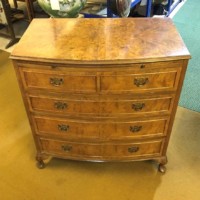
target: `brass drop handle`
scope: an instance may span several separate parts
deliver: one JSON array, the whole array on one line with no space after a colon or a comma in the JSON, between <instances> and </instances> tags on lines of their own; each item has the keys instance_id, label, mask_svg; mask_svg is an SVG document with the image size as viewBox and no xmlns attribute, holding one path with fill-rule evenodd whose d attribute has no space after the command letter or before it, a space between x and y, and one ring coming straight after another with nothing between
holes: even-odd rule
<instances>
[{"instance_id":1,"label":"brass drop handle","mask_svg":"<svg viewBox=\"0 0 200 200\"><path fill-rule=\"evenodd\" d=\"M141 64L140 68L143 69L141 68L145 68L145 64Z\"/></svg>"},{"instance_id":2,"label":"brass drop handle","mask_svg":"<svg viewBox=\"0 0 200 200\"><path fill-rule=\"evenodd\" d=\"M136 103L132 104L132 109L136 111L140 111L141 110L145 107L145 103Z\"/></svg>"},{"instance_id":3,"label":"brass drop handle","mask_svg":"<svg viewBox=\"0 0 200 200\"><path fill-rule=\"evenodd\" d=\"M63 78L50 78L50 84L57 87L58 86L62 85L64 82Z\"/></svg>"},{"instance_id":4,"label":"brass drop handle","mask_svg":"<svg viewBox=\"0 0 200 200\"><path fill-rule=\"evenodd\" d=\"M138 151L139 149L139 147L137 146L131 146L133 147L129 147L128 150L129 153L134 153Z\"/></svg>"},{"instance_id":5,"label":"brass drop handle","mask_svg":"<svg viewBox=\"0 0 200 200\"><path fill-rule=\"evenodd\" d=\"M137 87L141 87L147 84L149 80L147 79L149 78L136 78L134 79L134 83Z\"/></svg>"},{"instance_id":6,"label":"brass drop handle","mask_svg":"<svg viewBox=\"0 0 200 200\"><path fill-rule=\"evenodd\" d=\"M129 130L134 133L137 132L141 131L142 127L143 126L130 126L130 129Z\"/></svg>"},{"instance_id":7,"label":"brass drop handle","mask_svg":"<svg viewBox=\"0 0 200 200\"><path fill-rule=\"evenodd\" d=\"M68 145L63 145L62 144L61 149L66 152L70 152L72 150L72 146Z\"/></svg>"},{"instance_id":8,"label":"brass drop handle","mask_svg":"<svg viewBox=\"0 0 200 200\"><path fill-rule=\"evenodd\" d=\"M59 102L55 102L54 105L55 108L59 110L63 110L67 108L68 104L67 106L67 103Z\"/></svg>"},{"instance_id":9,"label":"brass drop handle","mask_svg":"<svg viewBox=\"0 0 200 200\"><path fill-rule=\"evenodd\" d=\"M69 125L59 124L58 125L58 129L59 131L63 131L67 132L69 129L70 128Z\"/></svg>"}]
</instances>

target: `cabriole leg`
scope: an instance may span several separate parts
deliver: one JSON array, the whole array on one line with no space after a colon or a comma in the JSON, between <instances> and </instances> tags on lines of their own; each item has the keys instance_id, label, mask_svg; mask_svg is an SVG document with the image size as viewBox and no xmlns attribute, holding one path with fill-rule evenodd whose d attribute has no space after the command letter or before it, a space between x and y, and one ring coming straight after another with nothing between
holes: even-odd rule
<instances>
[{"instance_id":1,"label":"cabriole leg","mask_svg":"<svg viewBox=\"0 0 200 200\"><path fill-rule=\"evenodd\" d=\"M41 169L45 168L45 162L44 164L43 160L39 160L41 161L37 161L37 166L40 170Z\"/></svg>"},{"instance_id":2,"label":"cabriole leg","mask_svg":"<svg viewBox=\"0 0 200 200\"><path fill-rule=\"evenodd\" d=\"M40 156L36 156L37 163L37 167L40 169L41 169L45 168L45 164L42 157Z\"/></svg>"},{"instance_id":3,"label":"cabriole leg","mask_svg":"<svg viewBox=\"0 0 200 200\"><path fill-rule=\"evenodd\" d=\"M165 173L166 171L166 166L165 166L167 163L167 158L165 155L164 157L157 159L158 165L159 163L158 167L158 171L162 173Z\"/></svg>"},{"instance_id":4,"label":"cabriole leg","mask_svg":"<svg viewBox=\"0 0 200 200\"><path fill-rule=\"evenodd\" d=\"M158 167L159 172L164 173L166 172L166 168L165 165L160 163Z\"/></svg>"}]
</instances>

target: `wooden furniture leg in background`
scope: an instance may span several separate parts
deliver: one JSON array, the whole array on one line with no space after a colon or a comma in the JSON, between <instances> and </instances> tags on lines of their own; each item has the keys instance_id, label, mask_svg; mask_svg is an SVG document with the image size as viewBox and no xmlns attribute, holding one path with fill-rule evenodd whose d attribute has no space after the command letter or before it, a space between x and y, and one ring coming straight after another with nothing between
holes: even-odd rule
<instances>
[{"instance_id":1,"label":"wooden furniture leg in background","mask_svg":"<svg viewBox=\"0 0 200 200\"><path fill-rule=\"evenodd\" d=\"M10 42L7 44L5 48L8 48L19 41L19 38L16 38L13 27L11 19L11 14L10 5L8 1L9 0L1 0L2 5L3 7L3 11L5 15L6 22L5 27L6 25L9 33L10 34L0 33L0 36L11 38Z\"/></svg>"},{"instance_id":2,"label":"wooden furniture leg in background","mask_svg":"<svg viewBox=\"0 0 200 200\"><path fill-rule=\"evenodd\" d=\"M28 21L31 22L35 15L34 12L34 7L33 2L36 0L13 0L14 6L17 10L18 6L17 1L24 2L26 4L26 8L28 17Z\"/></svg>"}]
</instances>

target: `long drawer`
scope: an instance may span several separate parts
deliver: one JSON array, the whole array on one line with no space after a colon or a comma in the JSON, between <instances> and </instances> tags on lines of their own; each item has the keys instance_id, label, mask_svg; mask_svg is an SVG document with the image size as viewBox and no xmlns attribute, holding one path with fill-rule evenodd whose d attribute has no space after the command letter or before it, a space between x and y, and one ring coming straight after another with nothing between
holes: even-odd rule
<instances>
[{"instance_id":1,"label":"long drawer","mask_svg":"<svg viewBox=\"0 0 200 200\"><path fill-rule=\"evenodd\" d=\"M95 121L89 120L91 121L68 119L52 118L35 116L34 121L38 135L46 135L51 137L69 139L74 139L76 140L81 139L92 140L90 139L105 140L120 140L133 139L140 138L138 139L147 138L161 137L166 135L168 124L168 118L155 119L140 121L135 120L125 121L120 120L102 121Z\"/></svg>"},{"instance_id":2,"label":"long drawer","mask_svg":"<svg viewBox=\"0 0 200 200\"><path fill-rule=\"evenodd\" d=\"M42 152L45 153L54 155L58 155L62 157L70 157L74 158L83 159L82 160L90 158L92 159L96 159L100 158L100 160L122 160L123 158L130 159L137 159L138 157L159 156L161 153L163 144L163 140L159 140L147 141L140 143L139 142L135 143L82 143L78 143L68 142L56 140L41 138L40 141L42 148Z\"/></svg>"},{"instance_id":3,"label":"long drawer","mask_svg":"<svg viewBox=\"0 0 200 200\"><path fill-rule=\"evenodd\" d=\"M173 101L173 96L168 96L153 98L127 99L123 99L119 97L118 99L113 99L111 98L106 100L102 99L96 99L98 100L90 99L84 99L79 97L75 98L58 98L46 96L37 96L29 95L29 104L32 111L38 111L49 112L53 113L78 115L85 114L95 115L118 114L133 114L138 115L148 113L148 114L152 113L157 114L166 112L170 112L172 107Z\"/></svg>"}]
</instances>

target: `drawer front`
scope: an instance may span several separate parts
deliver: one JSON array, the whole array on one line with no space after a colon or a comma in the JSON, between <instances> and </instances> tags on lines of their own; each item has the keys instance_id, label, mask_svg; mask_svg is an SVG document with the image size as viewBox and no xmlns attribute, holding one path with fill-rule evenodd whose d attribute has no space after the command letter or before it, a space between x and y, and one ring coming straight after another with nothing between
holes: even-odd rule
<instances>
[{"instance_id":1,"label":"drawer front","mask_svg":"<svg viewBox=\"0 0 200 200\"><path fill-rule=\"evenodd\" d=\"M67 114L77 114L75 115L84 114L95 114L99 113L100 106L98 102L90 100L78 100L79 96L77 99L69 99L45 97L29 96L29 101L31 110L36 111L40 111L56 113Z\"/></svg>"},{"instance_id":2,"label":"drawer front","mask_svg":"<svg viewBox=\"0 0 200 200\"><path fill-rule=\"evenodd\" d=\"M72 114L76 115L83 114L102 115L111 114L141 114L148 113L165 112L169 112L171 108L173 101L173 97L165 97L146 99L133 100L128 99L122 100L104 100L98 101L91 100L61 99L31 96L29 98L30 106L33 111L40 111L56 113L67 114Z\"/></svg>"},{"instance_id":3,"label":"drawer front","mask_svg":"<svg viewBox=\"0 0 200 200\"><path fill-rule=\"evenodd\" d=\"M68 139L84 139L113 140L131 139L140 138L145 138L163 136L166 134L168 123L168 119L161 119L141 121L133 121L123 122L119 121L111 122L113 121L99 122L84 121L76 120L78 121L72 120L65 120L48 118L36 117L34 119L36 125L36 129L39 135L47 135L55 137L63 138Z\"/></svg>"},{"instance_id":4,"label":"drawer front","mask_svg":"<svg viewBox=\"0 0 200 200\"><path fill-rule=\"evenodd\" d=\"M120 144L104 145L103 148L103 155L106 157L111 157L109 156L118 157L129 157L146 156L159 155L161 154L162 144L162 140L158 140L160 141L153 141L138 143Z\"/></svg>"},{"instance_id":5,"label":"drawer front","mask_svg":"<svg viewBox=\"0 0 200 200\"><path fill-rule=\"evenodd\" d=\"M168 124L168 120L166 119L155 119L157 120L135 121L124 122L112 123L108 123L102 124L101 129L101 137L109 140L110 139L112 140L135 139L150 138L161 137L165 135L167 130Z\"/></svg>"},{"instance_id":6,"label":"drawer front","mask_svg":"<svg viewBox=\"0 0 200 200\"><path fill-rule=\"evenodd\" d=\"M101 76L100 81L100 90L103 92L110 93L127 92L132 93L143 92L148 91L148 92L152 91L165 90L176 90L178 84L179 74L180 76L179 68L168 71L160 72L149 73L137 74L127 74L107 75Z\"/></svg>"},{"instance_id":7,"label":"drawer front","mask_svg":"<svg viewBox=\"0 0 200 200\"><path fill-rule=\"evenodd\" d=\"M87 121L71 120L54 119L50 118L35 117L34 120L36 127L37 132L40 134L45 134L57 137L69 139L69 138L80 139L88 138L89 139L99 139L100 137L100 124L98 123L91 123Z\"/></svg>"},{"instance_id":8,"label":"drawer front","mask_svg":"<svg viewBox=\"0 0 200 200\"><path fill-rule=\"evenodd\" d=\"M40 72L38 71L33 71L24 69L20 69L23 77L23 81L26 88L37 89L44 89L53 91L72 92L96 92L96 87L97 89L96 82L96 76L94 75L79 74L74 72L74 73L70 72L68 73L56 72L48 71L48 70Z\"/></svg>"},{"instance_id":9,"label":"drawer front","mask_svg":"<svg viewBox=\"0 0 200 200\"><path fill-rule=\"evenodd\" d=\"M43 152L58 155L65 157L76 157L84 159L84 157L98 158L101 160L107 159L112 160L116 159L116 160L124 158L133 158L149 156L158 156L161 154L163 141L161 140L144 142L140 143L123 143L115 144L117 143L112 144L102 143L104 144L96 143L77 143L61 141L47 139L41 138L40 141L42 146Z\"/></svg>"}]
</instances>

